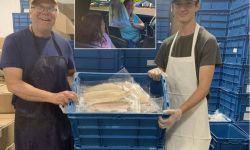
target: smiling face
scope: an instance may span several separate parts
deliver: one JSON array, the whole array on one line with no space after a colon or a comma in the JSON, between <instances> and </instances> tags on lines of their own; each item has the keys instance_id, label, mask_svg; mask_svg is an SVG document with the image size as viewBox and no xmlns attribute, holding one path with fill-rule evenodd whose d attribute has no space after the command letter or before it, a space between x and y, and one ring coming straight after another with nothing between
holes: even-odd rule
<instances>
[{"instance_id":1,"label":"smiling face","mask_svg":"<svg viewBox=\"0 0 250 150\"><path fill-rule=\"evenodd\" d=\"M44 32L49 32L51 31L53 26L54 26L58 11L57 9L57 5L54 3L45 0L45 1L38 2L32 5L30 11L30 15L32 22L32 27L39 31Z\"/></svg>"},{"instance_id":2,"label":"smiling face","mask_svg":"<svg viewBox=\"0 0 250 150\"><path fill-rule=\"evenodd\" d=\"M180 0L181 1L174 2L172 6L173 6L173 11L174 15L179 22L183 24L189 23L190 21L194 21L195 19L196 13L199 9L199 3L198 3L194 1Z\"/></svg>"}]
</instances>

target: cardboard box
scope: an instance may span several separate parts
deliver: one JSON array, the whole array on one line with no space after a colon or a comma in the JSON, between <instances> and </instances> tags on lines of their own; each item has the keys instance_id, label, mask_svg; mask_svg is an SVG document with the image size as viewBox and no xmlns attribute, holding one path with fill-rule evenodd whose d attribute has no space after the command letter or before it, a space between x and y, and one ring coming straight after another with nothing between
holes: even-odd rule
<instances>
[{"instance_id":1,"label":"cardboard box","mask_svg":"<svg viewBox=\"0 0 250 150\"><path fill-rule=\"evenodd\" d=\"M6 85L1 83L0 84L0 114L10 114L15 112L14 108L12 104L12 93L9 92Z\"/></svg>"},{"instance_id":2,"label":"cardboard box","mask_svg":"<svg viewBox=\"0 0 250 150\"><path fill-rule=\"evenodd\" d=\"M4 75L2 70L0 68L0 81L1 79ZM2 49L0 47L0 62L1 60Z\"/></svg>"},{"instance_id":3,"label":"cardboard box","mask_svg":"<svg viewBox=\"0 0 250 150\"><path fill-rule=\"evenodd\" d=\"M1 37L0 38L0 49L2 49L5 38ZM0 50L0 54L1 56L1 52Z\"/></svg>"},{"instance_id":4,"label":"cardboard box","mask_svg":"<svg viewBox=\"0 0 250 150\"><path fill-rule=\"evenodd\" d=\"M74 19L74 4L72 3L64 3L58 2L59 11L65 15L68 17L66 18L69 18L72 22Z\"/></svg>"},{"instance_id":5,"label":"cardboard box","mask_svg":"<svg viewBox=\"0 0 250 150\"><path fill-rule=\"evenodd\" d=\"M5 150L14 143L14 116L16 115L12 114L0 114L0 150Z\"/></svg>"},{"instance_id":6,"label":"cardboard box","mask_svg":"<svg viewBox=\"0 0 250 150\"><path fill-rule=\"evenodd\" d=\"M56 20L55 24L53 28L54 31L57 31L64 34L74 34L74 26L70 19L65 16L64 14L60 13L59 13Z\"/></svg>"}]
</instances>

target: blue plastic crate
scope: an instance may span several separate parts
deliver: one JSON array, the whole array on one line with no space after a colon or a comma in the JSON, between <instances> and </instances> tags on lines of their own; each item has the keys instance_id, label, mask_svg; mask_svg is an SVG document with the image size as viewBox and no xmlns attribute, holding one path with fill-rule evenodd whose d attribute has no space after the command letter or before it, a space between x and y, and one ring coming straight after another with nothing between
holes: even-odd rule
<instances>
[{"instance_id":1,"label":"blue plastic crate","mask_svg":"<svg viewBox=\"0 0 250 150\"><path fill-rule=\"evenodd\" d=\"M30 21L29 14L27 13L12 13L13 21L13 26L14 32L16 32L23 29L28 27L29 25L30 23L31 25L31 19Z\"/></svg>"},{"instance_id":2,"label":"blue plastic crate","mask_svg":"<svg viewBox=\"0 0 250 150\"><path fill-rule=\"evenodd\" d=\"M200 0L201 6L201 10L229 10L231 6L231 0Z\"/></svg>"},{"instance_id":3,"label":"blue plastic crate","mask_svg":"<svg viewBox=\"0 0 250 150\"><path fill-rule=\"evenodd\" d=\"M213 87L218 87L216 88L220 87L221 78L221 74L222 68L221 66L216 66L215 69L212 82L211 85Z\"/></svg>"},{"instance_id":4,"label":"blue plastic crate","mask_svg":"<svg viewBox=\"0 0 250 150\"><path fill-rule=\"evenodd\" d=\"M248 139L247 135L231 123L225 123L227 122L220 123L212 122L214 123L210 123L210 130L212 137L211 143L210 146L210 150L247 150L248 148Z\"/></svg>"},{"instance_id":5,"label":"blue plastic crate","mask_svg":"<svg viewBox=\"0 0 250 150\"><path fill-rule=\"evenodd\" d=\"M247 6L248 5L249 7L249 0L232 0L232 5L230 9L232 10L237 9L243 6Z\"/></svg>"},{"instance_id":6,"label":"blue plastic crate","mask_svg":"<svg viewBox=\"0 0 250 150\"><path fill-rule=\"evenodd\" d=\"M246 36L230 37L227 38L226 50L223 55L224 55L224 62L226 63L243 64L247 64L249 61L249 35Z\"/></svg>"},{"instance_id":7,"label":"blue plastic crate","mask_svg":"<svg viewBox=\"0 0 250 150\"><path fill-rule=\"evenodd\" d=\"M221 87L226 88L224 89L229 89L237 93L246 93L247 87L247 86L249 83L249 65L245 65L229 64L225 64L223 65L222 74L222 82Z\"/></svg>"},{"instance_id":8,"label":"blue plastic crate","mask_svg":"<svg viewBox=\"0 0 250 150\"><path fill-rule=\"evenodd\" d=\"M228 18L228 11L204 11L202 10L198 12L197 17L197 22L202 26L205 28L211 33L217 37L225 37L227 36Z\"/></svg>"},{"instance_id":9,"label":"blue plastic crate","mask_svg":"<svg viewBox=\"0 0 250 150\"><path fill-rule=\"evenodd\" d=\"M243 117L246 110L246 107L249 107L249 94L246 93L242 94L235 93L231 91L221 88L220 94L219 109L220 112L226 115L226 116L234 121L239 121L243 120Z\"/></svg>"},{"instance_id":10,"label":"blue plastic crate","mask_svg":"<svg viewBox=\"0 0 250 150\"><path fill-rule=\"evenodd\" d=\"M249 5L246 5L237 9L233 10L230 11L228 27L228 36L242 36L249 35L249 24L250 10Z\"/></svg>"},{"instance_id":11,"label":"blue plastic crate","mask_svg":"<svg viewBox=\"0 0 250 150\"><path fill-rule=\"evenodd\" d=\"M120 149L125 150L138 150L142 149L163 150L163 144L165 131L159 128L158 123L158 117L163 113L83 113L85 112L79 113L74 112L74 104L70 103L68 106L68 117L71 123L75 146L75 149L80 150L97 149L101 150L102 149L116 150ZM165 80L158 81L154 81L145 74L129 74L133 77L136 82L144 89L148 89L149 94L156 97L163 96L165 103L168 98L166 94L166 84ZM98 82L106 80L115 75L117 79L118 77L125 78L128 74L102 73L88 73L80 72L75 75L75 78L73 84L73 90L77 93L79 85L84 84L84 82Z\"/></svg>"},{"instance_id":12,"label":"blue plastic crate","mask_svg":"<svg viewBox=\"0 0 250 150\"><path fill-rule=\"evenodd\" d=\"M22 0L20 0L20 4L21 12L24 12L26 10L24 9L29 9L29 1L27 0L28 1Z\"/></svg>"},{"instance_id":13,"label":"blue plastic crate","mask_svg":"<svg viewBox=\"0 0 250 150\"><path fill-rule=\"evenodd\" d=\"M249 128L250 128L250 122L248 121L243 121L241 122L237 122L235 123L237 127L241 130L247 135L248 135L248 139L250 140Z\"/></svg>"},{"instance_id":14,"label":"blue plastic crate","mask_svg":"<svg viewBox=\"0 0 250 150\"><path fill-rule=\"evenodd\" d=\"M75 149L87 150L90 149L107 149L112 150L121 149L125 150L130 149L138 150L136 149L146 149L163 150L164 130L161 130L158 126L158 118L160 114L147 114L149 115L141 114L89 114L84 113L80 114L69 114L68 116L70 120L73 131L74 140L75 144Z\"/></svg>"},{"instance_id":15,"label":"blue plastic crate","mask_svg":"<svg viewBox=\"0 0 250 150\"><path fill-rule=\"evenodd\" d=\"M156 32L157 40L163 40L169 36L171 32L170 25L170 19L168 18L160 18L157 13L156 23L157 29L156 27Z\"/></svg>"},{"instance_id":16,"label":"blue plastic crate","mask_svg":"<svg viewBox=\"0 0 250 150\"><path fill-rule=\"evenodd\" d=\"M164 33L157 32L157 36L156 34L157 38L157 40L158 40L162 41L169 37L170 33L171 32L165 32L167 33L162 32Z\"/></svg>"},{"instance_id":17,"label":"blue plastic crate","mask_svg":"<svg viewBox=\"0 0 250 150\"><path fill-rule=\"evenodd\" d=\"M98 50L93 49L89 50L83 49L75 49L74 52L74 57L76 69L79 72L117 72L124 67L124 52L121 50L104 50L100 49Z\"/></svg>"},{"instance_id":18,"label":"blue plastic crate","mask_svg":"<svg viewBox=\"0 0 250 150\"><path fill-rule=\"evenodd\" d=\"M227 38L225 37L216 37L216 39L220 49L221 57L223 57L224 52L226 48Z\"/></svg>"},{"instance_id":19,"label":"blue plastic crate","mask_svg":"<svg viewBox=\"0 0 250 150\"><path fill-rule=\"evenodd\" d=\"M136 50L127 50L123 52L125 52L124 57L125 55L125 68L129 71L127 72L142 73L146 73L148 70L156 67L156 64L154 64L154 59L156 55L157 51L155 50L145 50L140 49Z\"/></svg>"},{"instance_id":20,"label":"blue plastic crate","mask_svg":"<svg viewBox=\"0 0 250 150\"><path fill-rule=\"evenodd\" d=\"M210 89L208 101L208 111L212 113L213 113L217 110L219 105L220 89L219 87L211 87Z\"/></svg>"}]
</instances>

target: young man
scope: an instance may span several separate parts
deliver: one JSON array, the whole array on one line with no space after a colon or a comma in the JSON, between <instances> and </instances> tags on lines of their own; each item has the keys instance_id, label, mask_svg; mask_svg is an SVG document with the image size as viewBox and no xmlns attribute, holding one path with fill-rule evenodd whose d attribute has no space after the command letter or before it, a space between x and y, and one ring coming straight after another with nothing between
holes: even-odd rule
<instances>
[{"instance_id":1,"label":"young man","mask_svg":"<svg viewBox=\"0 0 250 150\"><path fill-rule=\"evenodd\" d=\"M163 71L167 74L169 98L170 98L170 109L164 111L171 116L167 119L159 118L159 126L162 128L167 128L166 137L165 148L172 150L208 150L211 138L210 133L208 115L208 111L206 95L208 94L213 76L215 65L221 63L221 60L218 46L215 37L209 33L203 28L196 23L196 14L199 9L199 0L172 0L172 10L178 26L179 31L174 35L166 39L161 46L155 60L158 67L149 71L149 76L156 80L159 80Z\"/></svg>"},{"instance_id":2,"label":"young man","mask_svg":"<svg viewBox=\"0 0 250 150\"><path fill-rule=\"evenodd\" d=\"M28 28L9 35L6 39L3 48L3 52L0 66L3 70L8 89L14 94L13 99L13 104L16 108L15 117L15 146L17 150L68 150L72 148L71 131L70 124L67 115L63 114L58 105L66 105L70 99L75 101L77 98L76 94L70 90L69 84L67 78L73 75L75 69L73 59L72 50L69 43L65 41L62 37L52 32L58 12L58 8L56 0L31 0L30 5L30 16L32 23Z\"/></svg>"}]
</instances>

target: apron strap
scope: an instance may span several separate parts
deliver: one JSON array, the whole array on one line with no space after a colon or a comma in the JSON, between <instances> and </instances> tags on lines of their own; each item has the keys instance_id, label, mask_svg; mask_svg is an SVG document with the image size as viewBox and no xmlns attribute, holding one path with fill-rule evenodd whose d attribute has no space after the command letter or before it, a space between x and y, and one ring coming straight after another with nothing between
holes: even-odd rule
<instances>
[{"instance_id":1,"label":"apron strap","mask_svg":"<svg viewBox=\"0 0 250 150\"><path fill-rule=\"evenodd\" d=\"M169 53L169 58L171 56L174 44L178 36L179 32L179 30L176 34L172 43L171 46Z\"/></svg>"},{"instance_id":2,"label":"apron strap","mask_svg":"<svg viewBox=\"0 0 250 150\"><path fill-rule=\"evenodd\" d=\"M194 33L192 45L191 53L191 57L195 57L195 47L199 31L200 25L196 23L195 32ZM175 42L179 34L179 30L176 34L172 43L171 46L169 53L169 58L171 56Z\"/></svg>"},{"instance_id":3,"label":"apron strap","mask_svg":"<svg viewBox=\"0 0 250 150\"><path fill-rule=\"evenodd\" d=\"M193 38L192 47L191 57L195 57L195 47L197 40L200 27L200 25L196 23L195 31L194 34Z\"/></svg>"}]
</instances>

